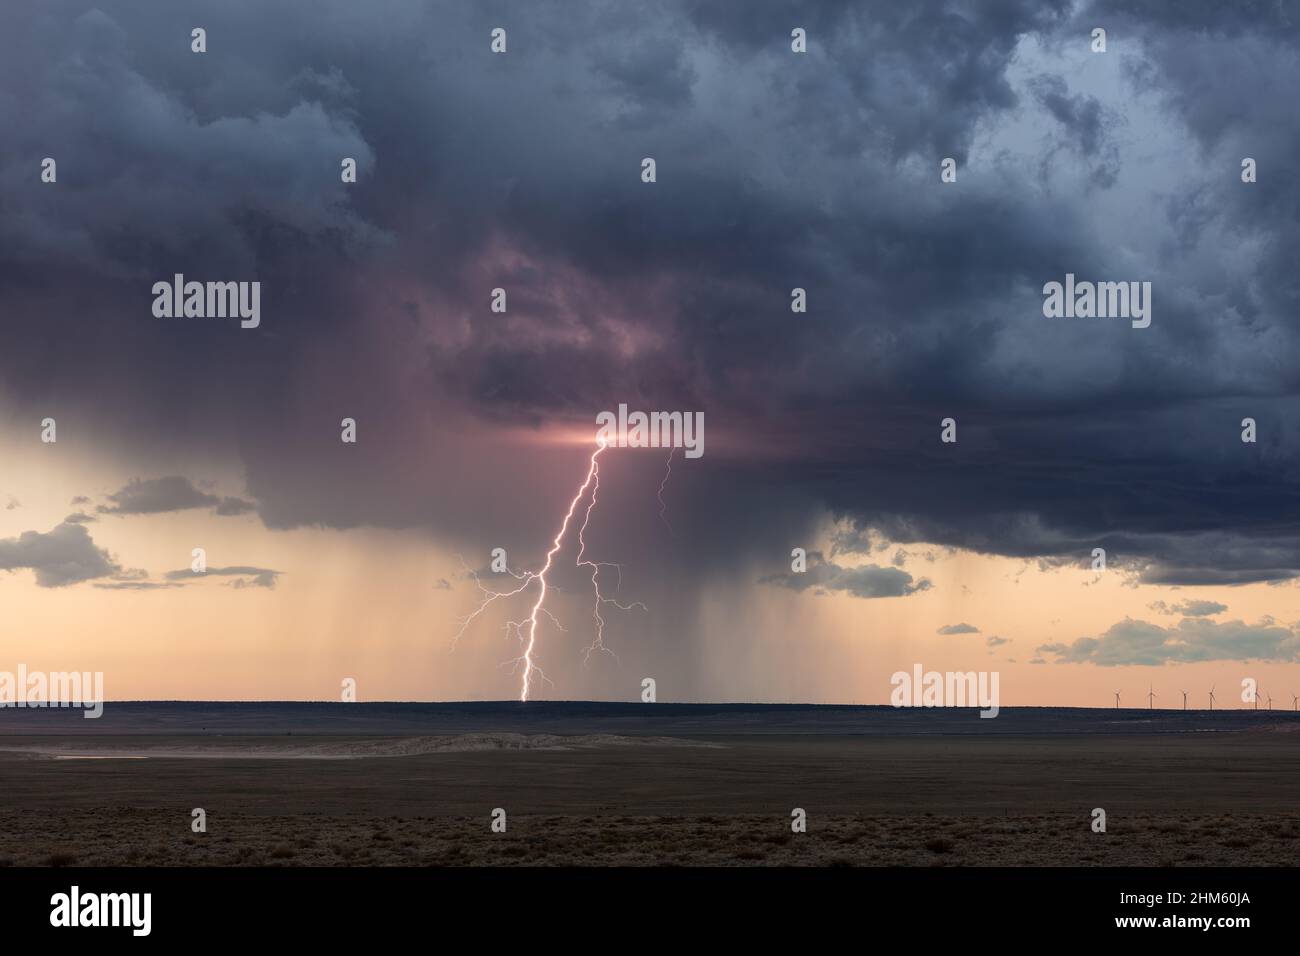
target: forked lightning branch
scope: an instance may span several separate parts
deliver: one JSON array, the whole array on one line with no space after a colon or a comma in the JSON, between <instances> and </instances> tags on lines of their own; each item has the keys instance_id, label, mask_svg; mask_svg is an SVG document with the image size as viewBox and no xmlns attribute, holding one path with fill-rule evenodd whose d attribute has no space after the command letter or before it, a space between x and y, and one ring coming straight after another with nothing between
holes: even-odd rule
<instances>
[{"instance_id":1,"label":"forked lightning branch","mask_svg":"<svg viewBox=\"0 0 1300 956\"><path fill-rule=\"evenodd\" d=\"M565 628L545 605L551 586L548 578L573 524L577 524L577 551L574 566L591 571L593 638L585 651L584 664L596 652L614 654L604 643L605 619L601 610L611 606L621 611L648 610L641 601L626 603L608 595L602 586L602 572L613 567L621 585L621 566L613 562L591 560L587 555L586 532L597 505L600 483L600 457L609 447L649 447L670 449L664 478L659 487L658 496L663 516L663 491L671 471L671 457L676 448L683 448L686 458L698 458L704 453L703 412L628 412L626 404L620 404L618 412L601 412L596 418L595 448L589 457L586 475L569 504L539 571L514 571L504 568L520 584L511 590L499 591L487 588L476 571L465 566L483 595L477 607L463 619L453 639L453 647L474 621L499 600L520 596L535 589L536 593L528 615L521 620L506 621L506 634L517 638L522 653L504 664L521 675L520 701L528 701L538 683L551 683L538 663L539 626L544 618L560 631ZM580 524L574 518L585 501Z\"/></svg>"}]
</instances>

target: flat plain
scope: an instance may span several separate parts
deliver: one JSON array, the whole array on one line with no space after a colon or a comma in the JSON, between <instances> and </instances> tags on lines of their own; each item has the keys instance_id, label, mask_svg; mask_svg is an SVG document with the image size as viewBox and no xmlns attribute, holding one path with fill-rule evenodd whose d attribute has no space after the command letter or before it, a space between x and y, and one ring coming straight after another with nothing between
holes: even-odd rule
<instances>
[{"instance_id":1,"label":"flat plain","mask_svg":"<svg viewBox=\"0 0 1300 956\"><path fill-rule=\"evenodd\" d=\"M75 712L0 711L0 865L583 865L1088 866L1296 865L1300 851L1300 719L1290 713L1007 710L996 720L980 721L973 711L895 711L891 708L764 705L464 704L460 705L200 704L109 704L102 719L84 722ZM807 833L791 832L792 809L806 811ZM1106 833L1092 832L1093 808L1106 810ZM193 808L206 811L206 833L191 831ZM506 833L491 832L491 813L506 810Z\"/></svg>"}]
</instances>

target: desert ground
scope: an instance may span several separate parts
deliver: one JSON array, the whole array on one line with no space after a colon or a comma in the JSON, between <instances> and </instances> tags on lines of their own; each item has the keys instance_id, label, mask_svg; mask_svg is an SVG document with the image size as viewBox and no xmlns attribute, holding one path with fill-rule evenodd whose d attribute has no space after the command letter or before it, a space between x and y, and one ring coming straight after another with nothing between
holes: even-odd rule
<instances>
[{"instance_id":1,"label":"desert ground","mask_svg":"<svg viewBox=\"0 0 1300 956\"><path fill-rule=\"evenodd\" d=\"M1300 721L1288 714L1181 717L1142 712L1019 714L982 722L869 708L643 712L620 709L585 715L557 705L537 717L512 709L438 713L313 711L195 710L199 705L137 705L138 711L79 725L64 715L0 715L0 865L363 866L556 865L852 866L1113 865L1126 866L1295 865L1300 854ZM791 810L806 810L807 832L791 832ZM191 831L193 808L206 811L206 833ZM1106 810L1106 833L1091 830L1093 808ZM493 809L506 810L506 832L490 829Z\"/></svg>"}]
</instances>

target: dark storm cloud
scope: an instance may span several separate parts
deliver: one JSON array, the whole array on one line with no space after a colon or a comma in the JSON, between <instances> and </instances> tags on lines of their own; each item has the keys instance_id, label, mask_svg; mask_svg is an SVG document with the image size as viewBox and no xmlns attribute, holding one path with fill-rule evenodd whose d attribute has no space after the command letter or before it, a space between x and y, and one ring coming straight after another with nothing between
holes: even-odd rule
<instances>
[{"instance_id":1,"label":"dark storm cloud","mask_svg":"<svg viewBox=\"0 0 1300 956\"><path fill-rule=\"evenodd\" d=\"M1005 77L1006 64L1021 34L1052 27L1071 6L1066 0L1031 3L928 2L905 4L866 4L845 0L795 8L781 0L764 0L742 4L692 2L686 5L690 17L713 42L743 58L786 56L792 27L800 26L808 30L809 63L794 61L788 79L801 85L801 107L814 109L815 124L839 149L857 152L868 142L885 144L892 161L908 155L953 156L963 163L979 118L1017 105L1017 96Z\"/></svg>"},{"instance_id":2,"label":"dark storm cloud","mask_svg":"<svg viewBox=\"0 0 1300 956\"><path fill-rule=\"evenodd\" d=\"M1285 39L1300 35L1300 22L1287 5L1276 0L1235 0L1231 3L1224 3L1219 0L1187 0L1174 6L1142 0L1094 0L1087 11L1094 17L1114 18L1112 22L1145 24L1161 35L1214 33L1233 39L1249 36L1274 37Z\"/></svg>"},{"instance_id":3,"label":"dark storm cloud","mask_svg":"<svg viewBox=\"0 0 1300 956\"><path fill-rule=\"evenodd\" d=\"M218 496L199 490L187 477L174 475L155 479L134 479L121 489L105 497L113 504L96 508L100 514L124 515L153 514L187 510L197 508L211 508L216 515L234 516L254 511L257 507L252 503L239 498ZM83 516L77 520L87 520L89 516Z\"/></svg>"},{"instance_id":4,"label":"dark storm cloud","mask_svg":"<svg viewBox=\"0 0 1300 956\"><path fill-rule=\"evenodd\" d=\"M1118 148L1108 140L1108 124L1113 123L1100 101L1094 96L1070 93L1065 79L1059 75L1043 74L1031 80L1029 85L1037 100L1060 125L1064 136L1062 148L1071 150L1081 157L1094 161L1090 180L1095 186L1108 187L1115 183L1118 172ZM1060 159L1061 150L1054 150L1043 157L1046 164Z\"/></svg>"},{"instance_id":5,"label":"dark storm cloud","mask_svg":"<svg viewBox=\"0 0 1300 956\"><path fill-rule=\"evenodd\" d=\"M34 571L36 584L41 587L59 587L114 575L122 570L106 550L98 547L84 527L64 522L47 532L27 531L16 537L0 540L0 570L30 569Z\"/></svg>"},{"instance_id":6,"label":"dark storm cloud","mask_svg":"<svg viewBox=\"0 0 1300 956\"><path fill-rule=\"evenodd\" d=\"M1058 661L1096 664L1102 666L1133 665L1154 665L1218 660L1295 662L1300 659L1300 637L1293 628L1277 625L1268 620L1252 625L1239 620L1220 623L1201 618L1186 618L1170 628L1127 618L1109 628L1102 636L1080 638L1070 643L1045 644L1036 649L1038 653L1053 655Z\"/></svg>"},{"instance_id":7,"label":"dark storm cloud","mask_svg":"<svg viewBox=\"0 0 1300 956\"><path fill-rule=\"evenodd\" d=\"M59 187L22 199L0 227L0 249L9 263L72 264L95 272L159 278L161 261L201 263L205 269L255 268L258 226L237 227L243 215L309 238L330 231L345 233L358 228L344 202L336 158L328 170L303 169L302 156L318 151L368 164L371 155L347 117L314 99L303 99L278 111L271 102L240 116L205 110L202 95L240 84L232 74L206 81L189 70L201 61L182 64L176 53L189 51L189 32L171 15L158 16L139 3L105 10L60 4L19 15L29 30L11 33L2 71L13 94L0 108L15 131L0 172L10 186L29 180L27 165L48 155L58 161ZM210 21L215 49L241 43Z\"/></svg>"},{"instance_id":8,"label":"dark storm cloud","mask_svg":"<svg viewBox=\"0 0 1300 956\"><path fill-rule=\"evenodd\" d=\"M608 78L613 86L624 94L632 105L639 110L676 108L686 106L690 100L696 76L685 57L684 44L679 40L657 37L622 48L598 52L593 61L593 69ZM629 122L636 122L638 117L634 113L627 118Z\"/></svg>"},{"instance_id":9,"label":"dark storm cloud","mask_svg":"<svg viewBox=\"0 0 1300 956\"><path fill-rule=\"evenodd\" d=\"M1300 372L1280 357L1296 353L1300 184L1286 173L1300 146L1292 92L1300 78L1288 24L1275 6L1091 4L1021 2L654 4L219 3L161 16L152 2L96 8L70 1L24 8L0 42L0 115L8 142L0 163L0 308L43 318L14 326L0 374L17 401L33 405L55 399L139 442L212 433L238 447L259 515L268 526L424 526L455 540L543 543L575 469L573 449L520 453L487 443L481 427L585 423L622 400L653 408L699 408L743 446L679 475L675 512L695 535L687 560L715 568L737 555L766 564L776 541L805 541L824 509L888 545L923 542L1080 565L1097 546L1134 582L1184 585L1286 580L1300 574L1300 531L1293 519ZM259 330L150 317L148 284L179 271L204 279L260 279L266 292ZM1154 281L1153 327L1043 320L1040 288L1067 273ZM902 568L848 569L826 563L827 586L868 594L919 586ZM113 501L118 512L207 494L175 486ZM1087 55L1087 32L1099 22L1110 29L1110 53ZM1243 186L1237 165L1246 154L1260 159L1261 182ZM510 54L488 52L489 29L509 28ZM41 157L59 158L59 184L38 183ZM209 53L189 53L188 29L208 27ZM958 418L959 443L939 444L939 419ZM338 442L341 417L358 419L358 445ZM1114 223L1130 207L1149 211L1132 233ZM808 29L809 54L790 53L791 27ZM252 507L241 499L203 500L222 515ZM358 159L359 182L339 183L341 157ZM938 162L958 159L958 183L938 183ZM506 315L487 310L491 288L510 292ZM789 312L793 286L809 290L808 314ZM658 159L658 183L638 181L643 156ZM1260 422L1259 444L1238 440L1245 416ZM1080 181L1054 178L1077 158Z\"/></svg>"},{"instance_id":10,"label":"dark storm cloud","mask_svg":"<svg viewBox=\"0 0 1300 956\"><path fill-rule=\"evenodd\" d=\"M1031 87L1039 100L1059 123L1065 127L1081 152L1086 156L1093 156L1102 145L1103 137L1102 106L1095 97L1078 95L1070 96L1064 78L1044 73L1031 81Z\"/></svg>"}]
</instances>

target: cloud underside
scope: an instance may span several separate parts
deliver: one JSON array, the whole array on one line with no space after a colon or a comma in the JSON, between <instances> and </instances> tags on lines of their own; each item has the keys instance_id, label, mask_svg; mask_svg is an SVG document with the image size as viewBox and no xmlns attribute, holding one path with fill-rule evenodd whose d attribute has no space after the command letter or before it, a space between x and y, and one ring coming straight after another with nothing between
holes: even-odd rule
<instances>
[{"instance_id":1,"label":"cloud underside","mask_svg":"<svg viewBox=\"0 0 1300 956\"><path fill-rule=\"evenodd\" d=\"M255 511L254 503L235 497L223 497L201 491L185 476L173 475L150 479L134 479L121 489L106 496L111 504L98 506L97 511L102 514L128 515L159 514L201 508L211 509L212 513L221 516L235 516Z\"/></svg>"}]
</instances>

